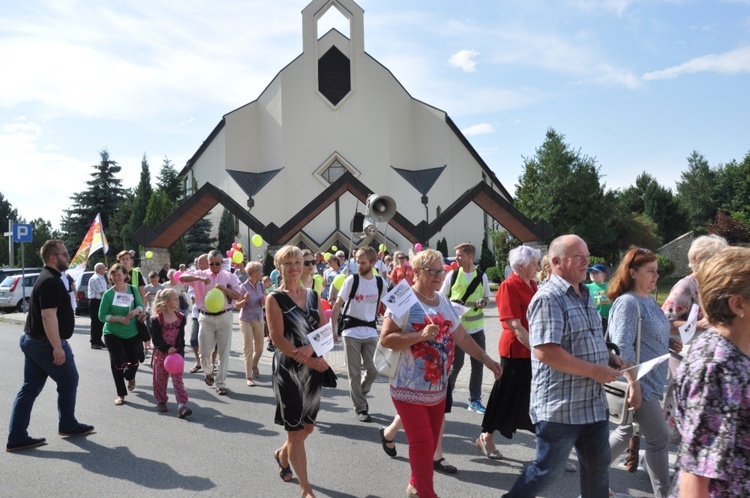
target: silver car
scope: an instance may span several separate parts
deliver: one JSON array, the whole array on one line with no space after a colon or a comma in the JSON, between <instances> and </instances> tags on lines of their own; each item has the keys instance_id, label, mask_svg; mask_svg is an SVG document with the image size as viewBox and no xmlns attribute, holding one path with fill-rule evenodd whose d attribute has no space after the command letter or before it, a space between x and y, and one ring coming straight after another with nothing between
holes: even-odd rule
<instances>
[{"instance_id":1,"label":"silver car","mask_svg":"<svg viewBox=\"0 0 750 498\"><path fill-rule=\"evenodd\" d=\"M7 311L17 310L19 312L27 312L28 310L31 293L38 277L39 273L34 274L16 275L7 276L0 284L0 309ZM21 281L23 279L23 286Z\"/></svg>"}]
</instances>

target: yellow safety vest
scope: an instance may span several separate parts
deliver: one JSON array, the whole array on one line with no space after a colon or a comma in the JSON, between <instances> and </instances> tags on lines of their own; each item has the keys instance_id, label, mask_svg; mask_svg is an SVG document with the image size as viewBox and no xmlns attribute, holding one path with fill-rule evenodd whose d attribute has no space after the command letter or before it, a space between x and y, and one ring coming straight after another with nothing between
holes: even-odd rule
<instances>
[{"instance_id":1,"label":"yellow safety vest","mask_svg":"<svg viewBox=\"0 0 750 498\"><path fill-rule=\"evenodd\" d=\"M466 301L463 305L470 309L466 312L461 319L462 324L464 328L469 330L482 329L484 325L484 315L482 309L474 310L474 306L478 300L484 297L484 285L481 281L472 294L468 296ZM455 301L461 300L469 286L466 276L462 268L457 268L458 275L454 284L451 288L450 300ZM476 272L478 271L475 267L475 278L477 277Z\"/></svg>"}]
</instances>

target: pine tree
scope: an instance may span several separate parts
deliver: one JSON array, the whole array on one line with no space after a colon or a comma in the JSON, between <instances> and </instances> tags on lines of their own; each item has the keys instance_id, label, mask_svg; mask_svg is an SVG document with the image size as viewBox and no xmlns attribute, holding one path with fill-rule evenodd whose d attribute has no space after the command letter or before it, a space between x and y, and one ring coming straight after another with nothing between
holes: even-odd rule
<instances>
[{"instance_id":1,"label":"pine tree","mask_svg":"<svg viewBox=\"0 0 750 498\"><path fill-rule=\"evenodd\" d=\"M165 155L157 180L157 187L178 205L184 200L184 194L182 184L177 171L169 159Z\"/></svg>"},{"instance_id":2,"label":"pine tree","mask_svg":"<svg viewBox=\"0 0 750 498\"><path fill-rule=\"evenodd\" d=\"M15 223L19 221L19 216L17 211L4 196L0 192L0 227L4 233L8 226L8 221ZM8 245L6 239L4 244L0 244L0 266L7 264L12 267L16 264L12 261L10 261L10 256L8 253Z\"/></svg>"},{"instance_id":3,"label":"pine tree","mask_svg":"<svg viewBox=\"0 0 750 498\"><path fill-rule=\"evenodd\" d=\"M216 239L211 237L212 225L209 214L195 223L185 234L185 238L188 260L190 262L202 254L208 253L212 249L216 247Z\"/></svg>"},{"instance_id":4,"label":"pine tree","mask_svg":"<svg viewBox=\"0 0 750 498\"><path fill-rule=\"evenodd\" d=\"M127 224L123 228L122 234L123 242L123 249L133 249L138 252L137 245L133 237L134 233L144 224L148 224L146 220L148 208L150 202L153 194L153 189L151 185L150 169L146 155L144 153L141 164L141 170L139 182L135 189L131 206L131 214ZM157 225L149 225L153 227L158 226L158 222Z\"/></svg>"},{"instance_id":5,"label":"pine tree","mask_svg":"<svg viewBox=\"0 0 750 498\"><path fill-rule=\"evenodd\" d=\"M221 216L218 234L218 249L222 252L229 250L234 242L237 234L235 227L234 217L228 210L224 209Z\"/></svg>"},{"instance_id":6,"label":"pine tree","mask_svg":"<svg viewBox=\"0 0 750 498\"><path fill-rule=\"evenodd\" d=\"M68 248L78 248L96 215L100 214L106 234L112 217L117 211L124 194L122 186L122 180L116 177L122 168L115 161L110 159L109 152L105 149L100 152L100 163L92 166L96 171L91 174L92 180L87 181L88 189L82 192L75 194L71 197L72 207L65 211L61 222L62 236Z\"/></svg>"}]
</instances>

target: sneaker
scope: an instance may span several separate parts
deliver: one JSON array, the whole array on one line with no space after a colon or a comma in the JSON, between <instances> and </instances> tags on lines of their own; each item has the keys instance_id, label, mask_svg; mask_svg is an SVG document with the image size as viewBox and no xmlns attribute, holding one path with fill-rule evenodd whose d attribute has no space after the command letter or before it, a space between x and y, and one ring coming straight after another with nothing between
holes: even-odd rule
<instances>
[{"instance_id":1,"label":"sneaker","mask_svg":"<svg viewBox=\"0 0 750 498\"><path fill-rule=\"evenodd\" d=\"M192 414L192 410L186 406L185 405L181 405L178 409L178 418L183 419L191 415Z\"/></svg>"},{"instance_id":2,"label":"sneaker","mask_svg":"<svg viewBox=\"0 0 750 498\"><path fill-rule=\"evenodd\" d=\"M371 418L369 414L365 411L366 412L361 412L357 413L357 419L361 422L371 422Z\"/></svg>"},{"instance_id":3,"label":"sneaker","mask_svg":"<svg viewBox=\"0 0 750 498\"><path fill-rule=\"evenodd\" d=\"M79 424L75 429L68 431L59 431L59 435L66 437L72 437L83 436L89 434L94 431L94 426L85 424Z\"/></svg>"},{"instance_id":4,"label":"sneaker","mask_svg":"<svg viewBox=\"0 0 750 498\"><path fill-rule=\"evenodd\" d=\"M97 350L101 350L102 348L103 347L99 344L91 344L91 349Z\"/></svg>"},{"instance_id":5,"label":"sneaker","mask_svg":"<svg viewBox=\"0 0 750 498\"><path fill-rule=\"evenodd\" d=\"M166 403L159 403L158 405L157 403L156 410L159 412L167 412L168 410Z\"/></svg>"},{"instance_id":6,"label":"sneaker","mask_svg":"<svg viewBox=\"0 0 750 498\"><path fill-rule=\"evenodd\" d=\"M467 408L469 411L473 411L480 414L484 414L486 410L482 403L481 404L481 400L476 400L470 402Z\"/></svg>"},{"instance_id":7,"label":"sneaker","mask_svg":"<svg viewBox=\"0 0 750 498\"><path fill-rule=\"evenodd\" d=\"M6 443L6 451L10 452L38 447L46 444L46 438L29 438L19 443Z\"/></svg>"}]
</instances>

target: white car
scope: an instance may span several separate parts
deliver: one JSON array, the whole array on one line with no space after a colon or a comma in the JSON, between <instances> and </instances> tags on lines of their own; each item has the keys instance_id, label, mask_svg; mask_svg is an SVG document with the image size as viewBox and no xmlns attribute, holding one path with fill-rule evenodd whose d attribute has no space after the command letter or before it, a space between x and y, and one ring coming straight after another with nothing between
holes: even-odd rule
<instances>
[{"instance_id":1,"label":"white car","mask_svg":"<svg viewBox=\"0 0 750 498\"><path fill-rule=\"evenodd\" d=\"M40 273L32 273L34 274L16 275L7 276L0 284L0 309L7 311L16 310L24 313L28 311L28 305L33 287ZM23 285L20 284L23 278Z\"/></svg>"}]
</instances>

